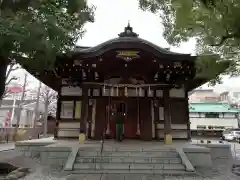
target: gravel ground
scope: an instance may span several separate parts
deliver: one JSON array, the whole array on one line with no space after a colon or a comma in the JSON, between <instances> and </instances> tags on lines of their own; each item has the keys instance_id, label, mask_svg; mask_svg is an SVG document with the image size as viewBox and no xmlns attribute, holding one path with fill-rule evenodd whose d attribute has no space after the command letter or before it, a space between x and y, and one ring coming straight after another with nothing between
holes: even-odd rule
<instances>
[{"instance_id":1,"label":"gravel ground","mask_svg":"<svg viewBox=\"0 0 240 180\"><path fill-rule=\"evenodd\" d=\"M10 150L12 151L8 151L0 152L0 161L3 162L7 162L12 164L18 167L26 167L31 169L31 173L26 176L27 177L20 179L23 180L65 180L67 175L60 171L59 167L51 167L41 166L39 160L35 158L30 158L22 156L21 153L15 150Z\"/></svg>"},{"instance_id":2,"label":"gravel ground","mask_svg":"<svg viewBox=\"0 0 240 180\"><path fill-rule=\"evenodd\" d=\"M147 175L149 176L131 175L124 175L122 174L116 175L71 175L67 176L65 173L60 171L59 167L51 167L41 166L38 159L30 158L25 157L21 155L21 153L14 150L0 152L0 162L7 162L20 167L26 167L31 168L31 173L24 178L19 180L239 180L240 177L235 175L230 172L230 168L226 168L225 160L216 160L212 163L214 163L214 170L208 169L196 169L197 171L203 177L180 177L166 176L164 177L159 175L155 176Z\"/></svg>"}]
</instances>

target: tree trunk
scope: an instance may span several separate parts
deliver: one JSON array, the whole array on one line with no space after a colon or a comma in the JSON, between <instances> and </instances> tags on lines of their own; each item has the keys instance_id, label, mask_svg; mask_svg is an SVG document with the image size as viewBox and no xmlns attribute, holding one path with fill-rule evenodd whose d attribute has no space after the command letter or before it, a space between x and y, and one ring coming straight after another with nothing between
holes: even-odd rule
<instances>
[{"instance_id":1,"label":"tree trunk","mask_svg":"<svg viewBox=\"0 0 240 180\"><path fill-rule=\"evenodd\" d=\"M18 130L21 117L21 113L22 109L21 110L22 106L21 108L22 105L21 104L23 103L25 96L26 87L27 83L27 74L25 74L24 82L23 87L22 91L23 90L21 97L20 103L18 104L17 111L17 119L16 126L14 130L14 140L16 140L16 135Z\"/></svg>"},{"instance_id":2,"label":"tree trunk","mask_svg":"<svg viewBox=\"0 0 240 180\"><path fill-rule=\"evenodd\" d=\"M6 61L0 58L0 101L1 101L5 92L5 85L6 79L6 75L8 64Z\"/></svg>"},{"instance_id":3,"label":"tree trunk","mask_svg":"<svg viewBox=\"0 0 240 180\"><path fill-rule=\"evenodd\" d=\"M43 123L44 127L43 132L44 137L47 137L48 125L48 119L47 121L48 117L48 103L46 103L45 106L44 119L44 125Z\"/></svg>"},{"instance_id":4,"label":"tree trunk","mask_svg":"<svg viewBox=\"0 0 240 180\"><path fill-rule=\"evenodd\" d=\"M41 83L42 85L41 81L39 81L39 85L37 95L36 105L34 111L33 127L34 128L36 128L36 124L39 116L37 115L39 115L38 111L39 107L40 94L41 90Z\"/></svg>"}]
</instances>

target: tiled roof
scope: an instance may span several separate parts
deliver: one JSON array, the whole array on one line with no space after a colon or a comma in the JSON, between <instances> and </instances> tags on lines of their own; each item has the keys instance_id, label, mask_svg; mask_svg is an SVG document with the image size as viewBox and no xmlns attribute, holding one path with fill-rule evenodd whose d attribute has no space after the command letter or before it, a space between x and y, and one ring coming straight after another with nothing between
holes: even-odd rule
<instances>
[{"instance_id":1,"label":"tiled roof","mask_svg":"<svg viewBox=\"0 0 240 180\"><path fill-rule=\"evenodd\" d=\"M231 105L225 102L198 102L196 103L190 103L189 106L189 112L229 112L236 113L240 112L240 109L238 108L234 108L230 106Z\"/></svg>"}]
</instances>

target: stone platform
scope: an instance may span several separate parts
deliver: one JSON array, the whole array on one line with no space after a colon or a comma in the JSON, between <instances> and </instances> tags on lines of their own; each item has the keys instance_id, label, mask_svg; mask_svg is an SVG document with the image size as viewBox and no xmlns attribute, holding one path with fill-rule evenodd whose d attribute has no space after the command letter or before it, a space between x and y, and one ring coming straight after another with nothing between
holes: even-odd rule
<instances>
[{"instance_id":1,"label":"stone platform","mask_svg":"<svg viewBox=\"0 0 240 180\"><path fill-rule=\"evenodd\" d=\"M25 156L37 157L40 158L42 164L47 165L61 165L63 170L64 170L70 174L145 174L165 174L182 175L184 174L191 175L195 173L195 168L207 167L212 168L212 160L217 158L226 159L226 163L231 163L232 156L231 155L231 147L227 144L196 144L183 141L177 141L170 145L164 145L163 142L158 142L154 141L150 142L134 141L126 140L122 142L106 141L105 140L103 150L100 141L88 141L84 144L80 144L75 140L54 140L50 138L46 139L32 140L17 142L16 145L17 150L23 152Z\"/></svg>"}]
</instances>

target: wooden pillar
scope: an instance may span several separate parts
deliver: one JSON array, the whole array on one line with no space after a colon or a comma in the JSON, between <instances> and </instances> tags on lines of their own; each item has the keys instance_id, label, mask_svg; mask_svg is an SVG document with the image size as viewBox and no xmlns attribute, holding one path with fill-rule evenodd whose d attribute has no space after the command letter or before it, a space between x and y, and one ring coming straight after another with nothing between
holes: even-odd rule
<instances>
[{"instance_id":1,"label":"wooden pillar","mask_svg":"<svg viewBox=\"0 0 240 180\"><path fill-rule=\"evenodd\" d=\"M164 143L167 144L172 144L172 138L171 131L172 133L171 124L171 103L169 95L169 89L164 89L163 91L164 107Z\"/></svg>"},{"instance_id":2,"label":"wooden pillar","mask_svg":"<svg viewBox=\"0 0 240 180\"><path fill-rule=\"evenodd\" d=\"M156 99L155 99L153 104L154 106L154 124L155 132L154 136L156 136L153 138L157 139L157 133L158 135L157 130L157 123L159 120L159 101Z\"/></svg>"},{"instance_id":3,"label":"wooden pillar","mask_svg":"<svg viewBox=\"0 0 240 180\"><path fill-rule=\"evenodd\" d=\"M136 101L137 105L137 130L136 135L139 137L141 133L140 128L140 110L139 97L137 97L137 103Z\"/></svg>"},{"instance_id":4,"label":"wooden pillar","mask_svg":"<svg viewBox=\"0 0 240 180\"><path fill-rule=\"evenodd\" d=\"M91 114L92 116L93 104L93 100L91 100L91 106L89 103L88 111L88 115L87 119L88 125L88 130L87 135L88 139L91 139L92 137L91 133L92 131L92 118Z\"/></svg>"},{"instance_id":5,"label":"wooden pillar","mask_svg":"<svg viewBox=\"0 0 240 180\"><path fill-rule=\"evenodd\" d=\"M93 101L94 103L93 98L93 90L91 87L90 91L91 105L89 101L88 110L88 118L87 116L88 130L87 135L88 139L91 139L92 137L92 124L93 116L92 118L93 108Z\"/></svg>"},{"instance_id":6,"label":"wooden pillar","mask_svg":"<svg viewBox=\"0 0 240 180\"><path fill-rule=\"evenodd\" d=\"M185 106L186 110L186 115L187 129L187 140L191 140L191 133L190 124L191 124L189 116L189 111L188 96L188 92L186 92L186 104L185 102L186 106L185 104L186 108Z\"/></svg>"},{"instance_id":7,"label":"wooden pillar","mask_svg":"<svg viewBox=\"0 0 240 180\"><path fill-rule=\"evenodd\" d=\"M141 98L139 102L140 114L140 129L141 133L140 134L140 138L141 140L150 141L152 140L152 126L151 109L151 100L150 100L146 98Z\"/></svg>"},{"instance_id":8,"label":"wooden pillar","mask_svg":"<svg viewBox=\"0 0 240 180\"><path fill-rule=\"evenodd\" d=\"M86 125L88 114L88 89L87 85L83 84L82 89L82 101L81 105L82 104L81 110L80 127L79 142L80 144L84 144L86 137Z\"/></svg>"},{"instance_id":9,"label":"wooden pillar","mask_svg":"<svg viewBox=\"0 0 240 180\"><path fill-rule=\"evenodd\" d=\"M95 118L96 116L95 122L94 139L97 140L101 140L103 134L105 130L105 123L104 125L106 117L105 110L105 108L107 104L106 99L103 97L96 99L96 113Z\"/></svg>"}]
</instances>

